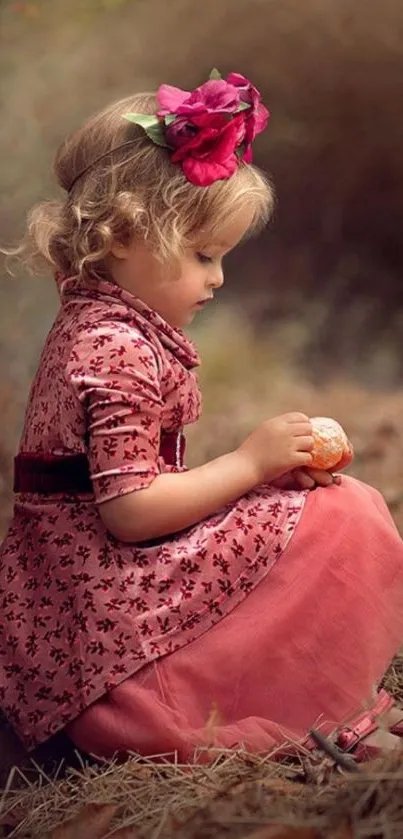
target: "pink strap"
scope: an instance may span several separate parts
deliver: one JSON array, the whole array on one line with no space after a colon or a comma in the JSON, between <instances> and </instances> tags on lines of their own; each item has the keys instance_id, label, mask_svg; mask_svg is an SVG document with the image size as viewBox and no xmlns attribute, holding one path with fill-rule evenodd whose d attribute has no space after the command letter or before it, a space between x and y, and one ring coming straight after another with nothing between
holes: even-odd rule
<instances>
[{"instance_id":1,"label":"pink strap","mask_svg":"<svg viewBox=\"0 0 403 839\"><path fill-rule=\"evenodd\" d=\"M394 705L394 700L385 690L381 690L373 707L363 713L353 721L350 726L345 726L339 732L336 742L337 745L342 751L347 752L351 751L362 739L378 729L379 725L379 718L389 710Z\"/></svg>"}]
</instances>

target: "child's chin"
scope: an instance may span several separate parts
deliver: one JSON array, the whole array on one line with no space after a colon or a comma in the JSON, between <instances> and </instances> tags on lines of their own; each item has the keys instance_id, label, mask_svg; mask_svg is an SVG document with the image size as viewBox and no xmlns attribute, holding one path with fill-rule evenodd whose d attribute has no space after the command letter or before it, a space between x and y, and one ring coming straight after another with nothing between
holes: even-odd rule
<instances>
[{"instance_id":1,"label":"child's chin","mask_svg":"<svg viewBox=\"0 0 403 839\"><path fill-rule=\"evenodd\" d=\"M194 317L194 313L189 313L188 315L181 317L176 317L166 318L167 322L172 328L177 329L182 329L189 325L193 321Z\"/></svg>"},{"instance_id":2,"label":"child's chin","mask_svg":"<svg viewBox=\"0 0 403 839\"><path fill-rule=\"evenodd\" d=\"M193 321L197 313L198 312L192 311L182 318L180 323L177 324L177 328L183 328L190 325Z\"/></svg>"}]
</instances>

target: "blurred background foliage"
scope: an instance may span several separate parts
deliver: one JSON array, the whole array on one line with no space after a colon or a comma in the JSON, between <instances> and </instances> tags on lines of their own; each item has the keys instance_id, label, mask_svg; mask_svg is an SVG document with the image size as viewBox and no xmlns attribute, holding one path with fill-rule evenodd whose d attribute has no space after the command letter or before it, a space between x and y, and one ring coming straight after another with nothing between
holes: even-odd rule
<instances>
[{"instance_id":1,"label":"blurred background foliage","mask_svg":"<svg viewBox=\"0 0 403 839\"><path fill-rule=\"evenodd\" d=\"M307 0L202 0L0 0L0 240L7 245L21 235L27 210L34 202L56 194L50 164L57 144L91 112L135 90L156 88L162 81L187 88L203 82L213 66L246 74L260 87L272 116L269 130L256 142L255 161L271 174L277 193L276 216L266 232L227 259L227 282L213 310L204 314L192 330L205 358L202 373L206 411L200 426L190 433L192 463L232 446L261 417L288 408L336 416L347 425L357 449L356 473L383 489L398 518L401 509L403 434L403 290L401 274L403 259L403 117L403 7L400 0ZM12 454L17 443L27 391L47 329L58 306L52 279L8 275L2 266L0 278L0 408L3 417L0 447L3 502L1 513L3 528L9 515Z\"/></svg>"}]
</instances>

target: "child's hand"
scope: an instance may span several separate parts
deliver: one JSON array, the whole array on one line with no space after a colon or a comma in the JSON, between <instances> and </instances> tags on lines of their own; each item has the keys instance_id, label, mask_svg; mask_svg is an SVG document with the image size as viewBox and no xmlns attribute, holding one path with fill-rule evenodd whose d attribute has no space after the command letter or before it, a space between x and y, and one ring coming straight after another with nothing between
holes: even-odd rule
<instances>
[{"instance_id":1,"label":"child's hand","mask_svg":"<svg viewBox=\"0 0 403 839\"><path fill-rule=\"evenodd\" d=\"M313 489L318 486L323 487L327 487L334 484L340 485L341 481L341 476L337 473L348 466L352 462L354 454L352 446L350 442L348 451L334 468L336 472L311 468L295 469L285 474L271 483L278 488L291 490L296 489Z\"/></svg>"},{"instance_id":2,"label":"child's hand","mask_svg":"<svg viewBox=\"0 0 403 839\"><path fill-rule=\"evenodd\" d=\"M238 452L247 457L256 474L256 483L270 482L290 471L304 467L309 467L312 461L311 451L314 445L310 420L304 413L288 413L263 422L239 447Z\"/></svg>"},{"instance_id":3,"label":"child's hand","mask_svg":"<svg viewBox=\"0 0 403 839\"><path fill-rule=\"evenodd\" d=\"M341 480L340 475L333 475L330 471L311 468L306 468L302 469L295 469L272 482L274 486L281 489L294 490L303 489L312 490L318 486L323 487L327 487L333 484L340 484Z\"/></svg>"}]
</instances>

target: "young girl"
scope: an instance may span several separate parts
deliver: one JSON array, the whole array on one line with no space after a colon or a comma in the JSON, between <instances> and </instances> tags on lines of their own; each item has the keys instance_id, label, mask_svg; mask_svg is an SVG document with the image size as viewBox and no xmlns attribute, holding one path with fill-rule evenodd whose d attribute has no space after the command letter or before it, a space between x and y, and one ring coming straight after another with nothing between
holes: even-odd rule
<instances>
[{"instance_id":1,"label":"young girl","mask_svg":"<svg viewBox=\"0 0 403 839\"><path fill-rule=\"evenodd\" d=\"M102 757L134 750L145 755L176 752L182 760L192 761L201 747L236 747L268 752L292 739L312 746L308 731L316 725L359 759L373 750L397 747L400 716L386 692L375 690L403 635L403 545L380 494L355 480L311 470L313 439L309 417L296 411L264 422L235 450L192 470L184 467L184 426L197 420L201 404L195 373L199 354L182 331L223 285L222 258L269 217L273 195L267 180L251 163L251 144L269 118L255 86L234 72L224 80L216 74L192 93L162 85L157 95L141 94L119 101L91 119L61 146L54 167L64 200L40 205L31 212L25 249L31 259L43 258L56 271L61 307L46 342L30 395L19 453L15 460L15 512L1 551L0 697L4 712L28 750L63 730L78 748Z\"/></svg>"}]
</instances>

